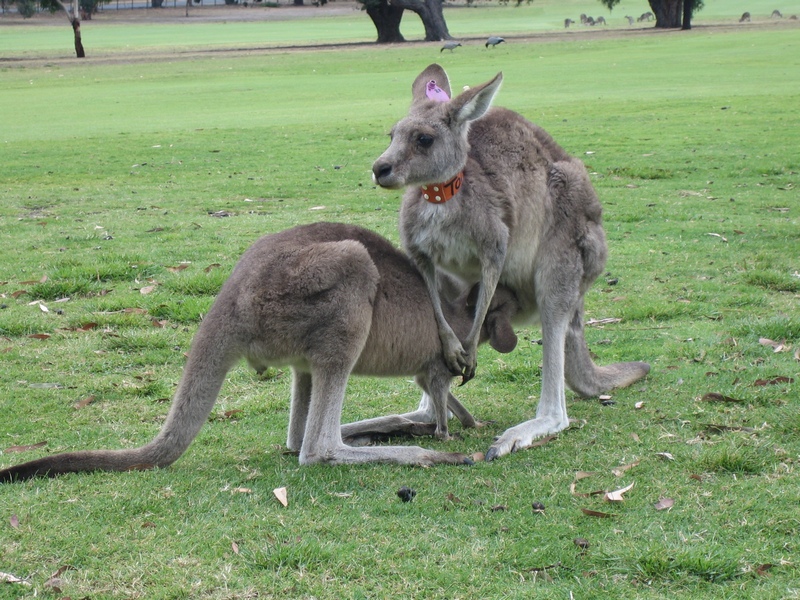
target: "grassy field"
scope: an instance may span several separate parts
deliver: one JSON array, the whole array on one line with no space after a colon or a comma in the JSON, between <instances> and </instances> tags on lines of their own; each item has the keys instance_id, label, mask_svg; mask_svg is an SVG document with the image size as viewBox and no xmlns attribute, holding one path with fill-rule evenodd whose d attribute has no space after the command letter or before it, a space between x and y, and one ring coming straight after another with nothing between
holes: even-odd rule
<instances>
[{"instance_id":1,"label":"grassy field","mask_svg":"<svg viewBox=\"0 0 800 600\"><path fill-rule=\"evenodd\" d=\"M784 24L630 36L558 37L512 42L488 52L478 43L440 55L438 45L210 54L187 60L145 60L164 43L136 52L135 60L59 60L69 49L20 48L20 53L56 58L2 62L0 96L0 233L0 466L70 449L131 447L151 440L162 422L197 324L241 252L260 235L300 223L329 220L363 224L396 241L399 194L375 189L370 180L370 164L384 150L390 125L407 110L411 80L429 62L441 60L457 88L506 74L498 101L542 125L588 166L603 205L611 256L605 273L587 296L587 319L622 319L589 327L586 335L599 363L646 359L653 367L647 380L612 394L612 405L568 395L569 416L586 422L542 446L469 468L301 467L284 451L290 373L277 369L260 378L242 365L231 372L211 420L183 458L168 470L116 474L87 474L0 486L0 570L30 583L0 583L0 598L532 598L684 598L771 599L800 597L798 349L800 345L798 222L800 101L798 29ZM540 332L530 328L511 356L481 349L478 377L456 393L477 417L493 422L447 443L418 439L421 445L470 453L487 450L494 435L532 415L539 392ZM349 386L345 420L409 410L419 399L411 381L356 379ZM632 485L622 504L589 493ZM413 503L403 504L394 493L403 484L418 491ZM499 8L470 10L492 28ZM101 52L113 59L131 24ZM290 504L282 508L271 492L284 485ZM174 44L193 47L191 27ZM46 447L15 451L41 441Z\"/></svg>"},{"instance_id":2,"label":"grassy field","mask_svg":"<svg viewBox=\"0 0 800 600\"><path fill-rule=\"evenodd\" d=\"M82 25L82 38L88 57L145 55L152 52L178 54L192 50L208 50L272 48L300 45L361 43L375 41L376 33L371 21L355 2L334 1L321 8L310 6L299 9L285 4L277 8L255 7L195 6L187 19L183 7L149 10L104 10ZM652 23L637 23L630 27L624 15L637 17L649 8L643 0L624 0L611 12L595 0L539 0L516 7L513 0L507 6L492 2L475 2L476 8L447 3L445 15L450 33L455 38L481 45L488 34L512 37L558 33L577 38L585 33L612 30L635 31L652 29ZM0 17L0 58L36 57L74 57L72 31L63 15L41 14L32 19L23 20L13 14ZM769 18L776 5L768 0L727 0L723 2L709 2L696 16L694 23L697 27L720 25L738 26L738 19L745 10L752 13L752 23L740 27L781 23ZM401 25L403 36L410 41L424 40L424 30L418 17L407 11ZM605 17L608 27L587 28L579 24L564 31L564 19L568 17L578 22L580 13ZM800 13L800 1L792 0L779 6L785 17Z\"/></svg>"}]
</instances>

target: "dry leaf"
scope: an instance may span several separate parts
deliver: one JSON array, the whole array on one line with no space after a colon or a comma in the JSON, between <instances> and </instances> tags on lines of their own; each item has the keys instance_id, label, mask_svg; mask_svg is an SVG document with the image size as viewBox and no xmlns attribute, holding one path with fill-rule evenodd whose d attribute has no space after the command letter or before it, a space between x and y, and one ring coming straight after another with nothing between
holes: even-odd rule
<instances>
[{"instance_id":1,"label":"dry leaf","mask_svg":"<svg viewBox=\"0 0 800 600\"><path fill-rule=\"evenodd\" d=\"M18 516L15 514L13 514L10 519L10 524L12 528L17 529L19 528L20 524Z\"/></svg>"},{"instance_id":2,"label":"dry leaf","mask_svg":"<svg viewBox=\"0 0 800 600\"><path fill-rule=\"evenodd\" d=\"M621 477L625 472L639 465L641 461L635 461L635 462L625 465L620 466L612 469L612 473L617 477Z\"/></svg>"},{"instance_id":3,"label":"dry leaf","mask_svg":"<svg viewBox=\"0 0 800 600\"><path fill-rule=\"evenodd\" d=\"M5 453L16 453L25 452L40 448L46 445L48 443L45 441L34 444L28 445L13 446L9 447L4 450Z\"/></svg>"},{"instance_id":4,"label":"dry leaf","mask_svg":"<svg viewBox=\"0 0 800 600\"><path fill-rule=\"evenodd\" d=\"M60 587L64 582L59 578L65 571L70 570L76 569L70 565L66 565L61 567L44 583L44 587L49 589L53 592L59 594L63 593Z\"/></svg>"},{"instance_id":5,"label":"dry leaf","mask_svg":"<svg viewBox=\"0 0 800 600\"><path fill-rule=\"evenodd\" d=\"M794 382L793 378L784 376L778 376L768 379L760 379L756 380L753 384L755 386L760 386L775 385L783 383L792 383Z\"/></svg>"},{"instance_id":6,"label":"dry leaf","mask_svg":"<svg viewBox=\"0 0 800 600\"><path fill-rule=\"evenodd\" d=\"M214 264L211 264L204 269L204 272L208 273L213 269L221 267L221 264L217 263L212 263Z\"/></svg>"},{"instance_id":7,"label":"dry leaf","mask_svg":"<svg viewBox=\"0 0 800 600\"><path fill-rule=\"evenodd\" d=\"M671 509L674 505L674 500L671 498L661 498L658 502L654 504L654 508L659 511Z\"/></svg>"},{"instance_id":8,"label":"dry leaf","mask_svg":"<svg viewBox=\"0 0 800 600\"><path fill-rule=\"evenodd\" d=\"M239 555L239 548L238 544L234 541L231 545L232 551L235 553L233 554Z\"/></svg>"},{"instance_id":9,"label":"dry leaf","mask_svg":"<svg viewBox=\"0 0 800 600\"><path fill-rule=\"evenodd\" d=\"M761 337L763 338L759 338L759 344L771 347L773 348L773 352L777 353L780 352L787 351L792 347L787 345L786 344L786 339L780 341L780 342L765 338Z\"/></svg>"},{"instance_id":10,"label":"dry leaf","mask_svg":"<svg viewBox=\"0 0 800 600\"><path fill-rule=\"evenodd\" d=\"M632 482L631 484L625 487L605 494L604 499L609 502L620 502L624 501L623 495L635 486L635 482Z\"/></svg>"},{"instance_id":11,"label":"dry leaf","mask_svg":"<svg viewBox=\"0 0 800 600\"><path fill-rule=\"evenodd\" d=\"M726 238L719 234L715 233L707 233L706 235L712 236L720 238L723 242L727 242L728 241Z\"/></svg>"},{"instance_id":12,"label":"dry leaf","mask_svg":"<svg viewBox=\"0 0 800 600\"><path fill-rule=\"evenodd\" d=\"M581 508L581 510L585 515L600 518L611 518L615 516L615 515L584 508Z\"/></svg>"},{"instance_id":13,"label":"dry leaf","mask_svg":"<svg viewBox=\"0 0 800 600\"><path fill-rule=\"evenodd\" d=\"M533 442L529 445L524 447L520 447L516 449L527 449L542 446L559 437L556 435L550 435Z\"/></svg>"},{"instance_id":14,"label":"dry leaf","mask_svg":"<svg viewBox=\"0 0 800 600\"><path fill-rule=\"evenodd\" d=\"M580 471L575 473L575 477L573 481L570 485L570 493L575 497L588 497L592 494L586 493L576 493L576 483L582 479L589 477L596 473L590 472Z\"/></svg>"},{"instance_id":15,"label":"dry leaf","mask_svg":"<svg viewBox=\"0 0 800 600\"><path fill-rule=\"evenodd\" d=\"M80 409L84 408L90 404L95 400L95 397L96 396L92 395L85 398L74 404L74 408L76 409Z\"/></svg>"},{"instance_id":16,"label":"dry leaf","mask_svg":"<svg viewBox=\"0 0 800 600\"><path fill-rule=\"evenodd\" d=\"M638 443L642 442L641 441L639 436L635 433L631 433L631 436L634 441Z\"/></svg>"},{"instance_id":17,"label":"dry leaf","mask_svg":"<svg viewBox=\"0 0 800 600\"><path fill-rule=\"evenodd\" d=\"M667 452L658 452L660 453L656 453L656 456L665 460L672 461L676 460L675 459L674 457L671 453Z\"/></svg>"},{"instance_id":18,"label":"dry leaf","mask_svg":"<svg viewBox=\"0 0 800 600\"><path fill-rule=\"evenodd\" d=\"M49 334L45 334L41 333L43 334L32 334L26 337L28 337L29 338L43 340L49 339L51 337Z\"/></svg>"},{"instance_id":19,"label":"dry leaf","mask_svg":"<svg viewBox=\"0 0 800 600\"><path fill-rule=\"evenodd\" d=\"M33 285L41 283L45 283L48 279L46 275L41 278L41 279L37 280L33 280L23 281L19 282L20 285Z\"/></svg>"},{"instance_id":20,"label":"dry leaf","mask_svg":"<svg viewBox=\"0 0 800 600\"><path fill-rule=\"evenodd\" d=\"M717 393L708 393L703 395L701 399L703 401L712 401L729 402L738 403L742 402L742 400L727 396Z\"/></svg>"},{"instance_id":21,"label":"dry leaf","mask_svg":"<svg viewBox=\"0 0 800 600\"><path fill-rule=\"evenodd\" d=\"M471 460L476 463L479 462L483 462L485 459L485 454L481 452L477 452L470 456Z\"/></svg>"},{"instance_id":22,"label":"dry leaf","mask_svg":"<svg viewBox=\"0 0 800 600\"><path fill-rule=\"evenodd\" d=\"M142 295L146 295L151 293L155 290L157 286L156 285L153 285L149 286L141 287L140 292Z\"/></svg>"},{"instance_id":23,"label":"dry leaf","mask_svg":"<svg viewBox=\"0 0 800 600\"><path fill-rule=\"evenodd\" d=\"M764 576L768 574L768 571L774 567L776 565L769 563L764 563L766 564L759 565L755 570L756 574L760 576Z\"/></svg>"},{"instance_id":24,"label":"dry leaf","mask_svg":"<svg viewBox=\"0 0 800 600\"><path fill-rule=\"evenodd\" d=\"M639 401L634 404L635 409L640 410L638 409L642 409L645 405L644 401Z\"/></svg>"},{"instance_id":25,"label":"dry leaf","mask_svg":"<svg viewBox=\"0 0 800 600\"><path fill-rule=\"evenodd\" d=\"M249 488L240 487L232 490L233 493L238 493L249 494L253 491ZM285 501L280 501L284 504L285 507L286 505Z\"/></svg>"},{"instance_id":26,"label":"dry leaf","mask_svg":"<svg viewBox=\"0 0 800 600\"><path fill-rule=\"evenodd\" d=\"M281 487L273 490L273 493L278 500L284 507L288 507L288 502L287 487Z\"/></svg>"},{"instance_id":27,"label":"dry leaf","mask_svg":"<svg viewBox=\"0 0 800 600\"><path fill-rule=\"evenodd\" d=\"M727 432L741 432L750 433L755 432L755 429L750 427L734 426L730 426L714 424L707 424L704 428L704 432L712 434L717 434Z\"/></svg>"},{"instance_id":28,"label":"dry leaf","mask_svg":"<svg viewBox=\"0 0 800 600\"><path fill-rule=\"evenodd\" d=\"M794 355L793 355L795 360L800 361L800 347L795 350Z\"/></svg>"},{"instance_id":29,"label":"dry leaf","mask_svg":"<svg viewBox=\"0 0 800 600\"><path fill-rule=\"evenodd\" d=\"M9 573L0 572L0 583L14 583L28 586L32 585L30 583Z\"/></svg>"},{"instance_id":30,"label":"dry leaf","mask_svg":"<svg viewBox=\"0 0 800 600\"><path fill-rule=\"evenodd\" d=\"M188 268L190 264L186 263L182 263L178 265L173 267L166 267L167 270L173 273L177 273Z\"/></svg>"},{"instance_id":31,"label":"dry leaf","mask_svg":"<svg viewBox=\"0 0 800 600\"><path fill-rule=\"evenodd\" d=\"M591 319L584 324L588 326L610 324L622 322L622 318L604 318L602 319Z\"/></svg>"}]
</instances>

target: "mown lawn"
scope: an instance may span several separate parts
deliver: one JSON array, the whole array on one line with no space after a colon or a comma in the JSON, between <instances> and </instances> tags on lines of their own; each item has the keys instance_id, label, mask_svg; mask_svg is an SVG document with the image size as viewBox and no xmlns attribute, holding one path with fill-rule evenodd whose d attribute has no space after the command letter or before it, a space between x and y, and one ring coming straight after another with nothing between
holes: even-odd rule
<instances>
[{"instance_id":1,"label":"mown lawn","mask_svg":"<svg viewBox=\"0 0 800 600\"><path fill-rule=\"evenodd\" d=\"M165 60L26 61L3 64L0 121L0 303L0 466L71 448L130 447L150 440L162 422L194 330L241 252L260 235L299 223L327 220L360 223L396 241L399 194L374 188L369 166L385 147L390 126L407 108L411 80L427 63L442 61L457 88L486 81L501 69L506 77L498 101L547 128L566 149L586 161L604 206L610 254L607 270L587 296L587 319L622 319L589 327L586 335L599 363L646 359L653 367L647 380L612 394L611 404L568 396L570 415L583 423L542 446L469 468L303 467L284 451L290 373L277 369L260 378L242 365L231 372L210 422L180 462L162 471L68 476L0 487L0 569L31 584L0 583L1 598L562 598L792 598L798 596L798 347L800 343L797 187L800 168L796 29L765 26L738 30L699 28L691 32L509 43L488 52L477 42L443 55L437 45L306 52L274 51ZM475 415L493 423L448 443L417 439L422 445L471 453L487 450L494 435L532 415L539 392L540 331L529 329L511 356L481 349L478 377L456 393ZM419 399L411 381L360 379L350 382L345 419L409 410ZM632 485L623 503L610 504L591 492ZM404 484L418 491L413 503L401 503L394 492ZM281 507L271 490L288 488L289 506ZM41 442L47 446L20 452L12 449Z\"/></svg>"}]
</instances>

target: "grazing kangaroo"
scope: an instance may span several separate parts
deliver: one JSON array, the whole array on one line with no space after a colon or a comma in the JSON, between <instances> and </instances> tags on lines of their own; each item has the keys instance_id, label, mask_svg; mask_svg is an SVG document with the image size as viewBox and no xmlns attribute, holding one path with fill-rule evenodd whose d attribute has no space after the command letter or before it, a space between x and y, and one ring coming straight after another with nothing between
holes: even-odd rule
<instances>
[{"instance_id":1,"label":"grazing kangaroo","mask_svg":"<svg viewBox=\"0 0 800 600\"><path fill-rule=\"evenodd\" d=\"M488 461L529 445L536 438L560 431L568 426L564 382L582 396L594 396L613 388L629 385L649 373L649 365L641 362L617 363L603 368L593 364L584 336L584 294L604 268L607 252L600 205L583 164L566 153L544 130L505 108L489 108L502 82L502 72L487 83L468 89L451 100L439 100L451 96L449 79L441 66L434 64L425 69L412 84L413 101L408 115L393 126L389 148L373 163L373 179L382 187L392 189L406 188L400 211L400 231L403 244L425 278L433 303L448 366L466 380L474 375L480 326L498 282L513 290L520 305L515 321L541 320L543 343L542 391L536 418L506 430L485 454ZM474 324L462 344L442 313L438 290L440 270L458 276L469 284L480 283ZM431 85L443 94L430 95Z\"/></svg>"},{"instance_id":2,"label":"grazing kangaroo","mask_svg":"<svg viewBox=\"0 0 800 600\"><path fill-rule=\"evenodd\" d=\"M751 16L750 12L745 11L747 12L744 12L739 20L739 23L746 22L751 22Z\"/></svg>"},{"instance_id":3,"label":"grazing kangaroo","mask_svg":"<svg viewBox=\"0 0 800 600\"><path fill-rule=\"evenodd\" d=\"M435 416L437 437L446 438L448 407L468 426L475 426L474 419L448 391L452 377L443 359L434 313L423 279L407 256L379 235L357 226L319 222L263 237L244 253L197 331L166 422L154 440L142 447L125 450L102 450L61 453L0 470L0 482L79 471L139 469L168 466L182 455L208 418L228 370L243 356L258 372L270 365L290 365L293 372L292 394L287 447L299 453L300 464L325 463L332 464L376 462L428 465L437 463L468 464L472 461L462 454L431 451L418 447L349 447L341 437L392 430L410 423L427 423ZM429 410L368 420L339 427L347 379L351 373L378 376L412 375L430 399L434 413ZM513 350L517 340L509 321L518 307L512 293L501 290L483 329L494 347L505 353ZM463 336L474 322L464 293L456 303L448 305L448 316Z\"/></svg>"}]
</instances>

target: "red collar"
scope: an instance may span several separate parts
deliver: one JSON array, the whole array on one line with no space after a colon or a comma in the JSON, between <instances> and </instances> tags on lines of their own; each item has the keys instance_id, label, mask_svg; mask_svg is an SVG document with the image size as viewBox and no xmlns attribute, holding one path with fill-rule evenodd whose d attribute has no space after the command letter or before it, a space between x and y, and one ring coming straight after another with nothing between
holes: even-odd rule
<instances>
[{"instance_id":1,"label":"red collar","mask_svg":"<svg viewBox=\"0 0 800 600\"><path fill-rule=\"evenodd\" d=\"M421 192L425 200L433 204L441 204L446 202L455 196L460 189L463 183L463 170L451 179L443 183L428 184L421 186Z\"/></svg>"}]
</instances>

